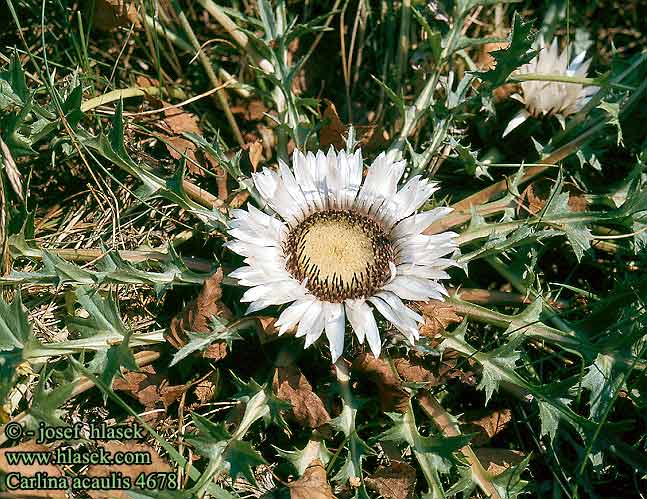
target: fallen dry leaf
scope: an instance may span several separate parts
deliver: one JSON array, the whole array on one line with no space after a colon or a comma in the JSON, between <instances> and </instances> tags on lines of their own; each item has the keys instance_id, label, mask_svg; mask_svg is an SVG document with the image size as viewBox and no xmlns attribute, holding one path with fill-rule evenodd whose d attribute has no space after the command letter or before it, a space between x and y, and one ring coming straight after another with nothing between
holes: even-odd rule
<instances>
[{"instance_id":1,"label":"fallen dry leaf","mask_svg":"<svg viewBox=\"0 0 647 499\"><path fill-rule=\"evenodd\" d=\"M443 333L450 324L461 322L461 318L456 314L452 304L437 300L429 300L429 302L419 303L420 309L424 317L425 321L421 328L420 332L424 335L433 338Z\"/></svg>"},{"instance_id":2,"label":"fallen dry leaf","mask_svg":"<svg viewBox=\"0 0 647 499\"><path fill-rule=\"evenodd\" d=\"M363 376L375 384L377 388L381 405L383 411L394 411L402 413L407 411L409 404L410 395L403 387L401 382L393 371L388 363L382 359L373 357L371 354L364 353L356 357L352 365L352 371Z\"/></svg>"},{"instance_id":3,"label":"fallen dry leaf","mask_svg":"<svg viewBox=\"0 0 647 499\"><path fill-rule=\"evenodd\" d=\"M308 466L301 478L289 484L290 494L290 499L336 499L331 487L327 480L325 468L320 460L316 459Z\"/></svg>"},{"instance_id":4,"label":"fallen dry leaf","mask_svg":"<svg viewBox=\"0 0 647 499\"><path fill-rule=\"evenodd\" d=\"M543 180L538 180L528 185L522 193L518 202L519 204L518 213L520 216L537 215L544 207L549 198L551 190L551 185L549 181ZM581 192L571 185L565 185L564 188L569 194L568 205L571 210L575 212L579 212L586 211L588 207L588 202Z\"/></svg>"},{"instance_id":5,"label":"fallen dry leaf","mask_svg":"<svg viewBox=\"0 0 647 499\"><path fill-rule=\"evenodd\" d=\"M178 350L187 343L187 338L184 331L190 331L200 333L208 333L211 316L230 318L232 314L220 300L222 296L221 283L223 277L222 268L215 273L204 282L203 287L196 299L187 305L181 313L174 317L164 335L166 340ZM220 341L210 345L202 354L206 358L220 360L227 355L226 342Z\"/></svg>"},{"instance_id":6,"label":"fallen dry leaf","mask_svg":"<svg viewBox=\"0 0 647 499\"><path fill-rule=\"evenodd\" d=\"M495 476L502 473L512 466L515 466L521 463L526 456L523 452L516 450L492 448L485 448L475 448L474 451L479 461L488 472Z\"/></svg>"},{"instance_id":7,"label":"fallen dry leaf","mask_svg":"<svg viewBox=\"0 0 647 499\"><path fill-rule=\"evenodd\" d=\"M245 121L262 121L265 113L269 111L269 110L262 100L254 99L231 107L232 113L241 115Z\"/></svg>"},{"instance_id":8,"label":"fallen dry leaf","mask_svg":"<svg viewBox=\"0 0 647 499\"><path fill-rule=\"evenodd\" d=\"M495 51L508 48L508 42L493 42L491 43L487 43L482 46L477 58L476 63L477 67L484 71L493 70L497 63L491 53ZM519 89L519 85L514 83L510 83L499 86L492 91L496 101L499 102L505 99ZM501 31L493 33L487 36L495 36L506 39L508 30L501 30Z\"/></svg>"},{"instance_id":9,"label":"fallen dry leaf","mask_svg":"<svg viewBox=\"0 0 647 499\"><path fill-rule=\"evenodd\" d=\"M263 150L265 158L271 158L277 144L277 140L276 135L273 129L259 122L256 127L256 131L262 142Z\"/></svg>"},{"instance_id":10,"label":"fallen dry leaf","mask_svg":"<svg viewBox=\"0 0 647 499\"><path fill-rule=\"evenodd\" d=\"M153 365L146 365L135 371L127 371L123 374L123 378L116 378L113 382L113 389L116 390L124 391L137 400L144 406L146 414L142 417L148 422L157 420L165 414L158 411L153 411L153 409L163 409L166 411L168 407L178 400L190 387L190 385L170 385L167 376L161 373L158 373Z\"/></svg>"},{"instance_id":11,"label":"fallen dry leaf","mask_svg":"<svg viewBox=\"0 0 647 499\"><path fill-rule=\"evenodd\" d=\"M408 359L402 357L393 359L393 364L400 377L405 381L421 383L428 383L432 385L438 384L440 377L434 374L426 364L425 359L417 358Z\"/></svg>"},{"instance_id":12,"label":"fallen dry leaf","mask_svg":"<svg viewBox=\"0 0 647 499\"><path fill-rule=\"evenodd\" d=\"M416 470L410 465L406 463L397 461L391 461L389 466L379 466L375 473L365 479L365 483L369 489L376 492L384 498L395 499L415 499Z\"/></svg>"},{"instance_id":13,"label":"fallen dry leaf","mask_svg":"<svg viewBox=\"0 0 647 499\"><path fill-rule=\"evenodd\" d=\"M293 417L302 426L310 428L317 428L331 420L330 416L319 396L313 392L312 387L306 378L295 365L294 366L278 367L275 372L273 382L273 388L278 398L290 403Z\"/></svg>"},{"instance_id":14,"label":"fallen dry leaf","mask_svg":"<svg viewBox=\"0 0 647 499\"><path fill-rule=\"evenodd\" d=\"M481 418L462 424L461 427L463 433L476 433L471 442L474 446L479 446L483 445L496 435L505 429L512 418L512 412L508 408L495 411Z\"/></svg>"},{"instance_id":15,"label":"fallen dry leaf","mask_svg":"<svg viewBox=\"0 0 647 499\"><path fill-rule=\"evenodd\" d=\"M149 474L155 472L161 472L165 473L172 472L172 469L166 460L160 457L156 450L147 444L142 444L129 441L123 442L113 441L99 442L98 444L113 455L117 452L128 452L147 453L150 457L151 464L130 464L118 465L114 464L106 465L90 465L84 475L91 477L107 477L114 473L121 473L123 477L129 477L135 489L134 482L141 473ZM130 499L131 496L124 490L88 490L87 493L94 499Z\"/></svg>"},{"instance_id":16,"label":"fallen dry leaf","mask_svg":"<svg viewBox=\"0 0 647 499\"><path fill-rule=\"evenodd\" d=\"M204 174L196 164L202 163L201 159L198 155L198 150L196 145L191 141L182 136L183 132L202 135L198 118L193 114L181 108L170 108L164 110L164 118L161 125L165 132L157 134L165 143L167 149L172 157L177 160L186 155L188 159L187 166L189 173L200 176ZM172 105L169 102L161 101L164 108Z\"/></svg>"},{"instance_id":17,"label":"fallen dry leaf","mask_svg":"<svg viewBox=\"0 0 647 499\"><path fill-rule=\"evenodd\" d=\"M457 368L459 355L456 351L448 349L443 352L443 357L421 357L413 355L409 358L401 357L393 359L393 364L401 379L408 382L421 383L425 383L427 388L445 383L450 379L457 378L462 382L469 385L475 384L476 380L474 373L470 370L465 370L463 365L459 368Z\"/></svg>"},{"instance_id":18,"label":"fallen dry leaf","mask_svg":"<svg viewBox=\"0 0 647 499\"><path fill-rule=\"evenodd\" d=\"M342 123L334 105L331 101L324 99L326 106L322 116L323 120L326 124L320 129L320 148L326 151L331 145L338 151L346 149L346 138L350 127ZM368 152L382 148L388 139L388 135L384 129L378 125L354 125L356 139L359 145L363 150Z\"/></svg>"},{"instance_id":19,"label":"fallen dry leaf","mask_svg":"<svg viewBox=\"0 0 647 499\"><path fill-rule=\"evenodd\" d=\"M37 472L45 473L49 476L53 477L64 476L60 468L55 465L51 464L44 465L40 464L27 465L23 464L17 465L9 465L6 456L7 452L54 452L47 447L41 444L37 444L33 441L28 441L12 447L0 449L0 471L7 473L16 472L26 477L30 477L35 476ZM34 493L35 496L45 498L67 498L65 490L30 489L29 492ZM18 496L25 497L25 490L18 490L3 493L8 497Z\"/></svg>"},{"instance_id":20,"label":"fallen dry leaf","mask_svg":"<svg viewBox=\"0 0 647 499\"><path fill-rule=\"evenodd\" d=\"M245 145L249 156L249 160L253 169L255 173L258 166L263 159L263 144L259 141L255 141Z\"/></svg>"},{"instance_id":21,"label":"fallen dry leaf","mask_svg":"<svg viewBox=\"0 0 647 499\"><path fill-rule=\"evenodd\" d=\"M326 107L323 113L322 120L324 124L320 131L320 148L323 150L327 150L331 144L336 150L341 150L345 149L345 136L347 133L347 128L341 121L334 105L331 101L324 99Z\"/></svg>"},{"instance_id":22,"label":"fallen dry leaf","mask_svg":"<svg viewBox=\"0 0 647 499\"><path fill-rule=\"evenodd\" d=\"M159 385L163 377L157 373L153 365L147 365L142 367L137 371L128 371L123 374L123 378L116 377L113 383L113 389L127 392L136 398L142 405L148 409L154 408L160 400Z\"/></svg>"},{"instance_id":23,"label":"fallen dry leaf","mask_svg":"<svg viewBox=\"0 0 647 499\"><path fill-rule=\"evenodd\" d=\"M196 115L187 111L182 108L169 108L164 110L164 122L168 127L170 131L176 134L180 134L184 132L188 132L198 134L202 133L199 125L199 121ZM162 103L165 108L171 106L170 103L162 101Z\"/></svg>"},{"instance_id":24,"label":"fallen dry leaf","mask_svg":"<svg viewBox=\"0 0 647 499\"><path fill-rule=\"evenodd\" d=\"M212 375L212 377L208 377L203 379L196 384L194 388L194 393L197 399L200 406L212 400L216 394L218 390L218 385L217 383L218 379L218 375Z\"/></svg>"},{"instance_id":25,"label":"fallen dry leaf","mask_svg":"<svg viewBox=\"0 0 647 499\"><path fill-rule=\"evenodd\" d=\"M95 0L94 4L93 25L103 31L109 31L115 28L131 24L138 26L140 25L137 14L137 8L134 1L122 0Z\"/></svg>"}]
</instances>

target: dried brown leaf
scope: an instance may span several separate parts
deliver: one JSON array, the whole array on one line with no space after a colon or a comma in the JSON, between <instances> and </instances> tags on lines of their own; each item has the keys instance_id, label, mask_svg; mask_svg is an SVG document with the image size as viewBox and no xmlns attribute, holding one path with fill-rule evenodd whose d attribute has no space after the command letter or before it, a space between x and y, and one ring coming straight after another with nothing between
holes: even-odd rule
<instances>
[{"instance_id":1,"label":"dried brown leaf","mask_svg":"<svg viewBox=\"0 0 647 499\"><path fill-rule=\"evenodd\" d=\"M325 468L320 460L316 459L308 466L301 478L289 484L290 494L290 499L336 499L331 487L327 480Z\"/></svg>"},{"instance_id":2,"label":"dried brown leaf","mask_svg":"<svg viewBox=\"0 0 647 499\"><path fill-rule=\"evenodd\" d=\"M505 429L512 418L512 412L508 408L495 411L483 417L460 426L464 433L477 433L471 442L474 446L479 446L483 445L496 435Z\"/></svg>"},{"instance_id":3,"label":"dried brown leaf","mask_svg":"<svg viewBox=\"0 0 647 499\"><path fill-rule=\"evenodd\" d=\"M352 365L352 371L363 376L375 384L377 388L381 405L383 411L394 411L402 413L407 411L409 404L410 395L403 387L401 382L393 371L390 365L382 359L373 357L371 354L364 353L356 357Z\"/></svg>"},{"instance_id":4,"label":"dried brown leaf","mask_svg":"<svg viewBox=\"0 0 647 499\"><path fill-rule=\"evenodd\" d=\"M173 318L165 334L165 339L173 346L178 349L186 344L187 338L184 331L190 331L200 333L208 333L211 316L230 318L232 314L220 300L222 296L221 284L223 276L221 268L204 282L203 287L196 299L187 305L182 312ZM227 355L226 345L223 341L213 343L203 352L203 356L215 360L220 360Z\"/></svg>"},{"instance_id":5,"label":"dried brown leaf","mask_svg":"<svg viewBox=\"0 0 647 499\"><path fill-rule=\"evenodd\" d=\"M217 392L218 387L217 384L217 376L213 376L212 378L207 378L203 379L196 384L194 388L194 392L201 406L213 399Z\"/></svg>"},{"instance_id":6,"label":"dried brown leaf","mask_svg":"<svg viewBox=\"0 0 647 499\"><path fill-rule=\"evenodd\" d=\"M324 99L326 106L322 117L325 124L320 131L320 148L323 150L327 150L331 145L337 150L341 150L345 148L345 136L347 133L347 127L341 122L335 106L331 101Z\"/></svg>"},{"instance_id":7,"label":"dried brown leaf","mask_svg":"<svg viewBox=\"0 0 647 499\"><path fill-rule=\"evenodd\" d=\"M251 165L254 172L256 172L258 166L264 159L264 152L263 145L261 141L254 137L254 139L248 142L242 146L243 150L247 151L249 160Z\"/></svg>"},{"instance_id":8,"label":"dried brown leaf","mask_svg":"<svg viewBox=\"0 0 647 499\"><path fill-rule=\"evenodd\" d=\"M531 183L526 188L522 193L519 202L519 215L537 215L544 207L548 201L551 190L551 185L549 181L541 179ZM568 205L571 210L575 212L587 211L588 203L586 199L578 189L570 185L565 185L565 189L569 194Z\"/></svg>"},{"instance_id":9,"label":"dried brown leaf","mask_svg":"<svg viewBox=\"0 0 647 499\"><path fill-rule=\"evenodd\" d=\"M292 365L285 367L279 367L276 369L273 381L273 388L278 398L290 403L293 417L300 425L310 428L317 428L331 420L330 416L319 396L313 392L312 387L306 378L297 367Z\"/></svg>"},{"instance_id":10,"label":"dried brown leaf","mask_svg":"<svg viewBox=\"0 0 647 499\"><path fill-rule=\"evenodd\" d=\"M0 449L0 471L7 473L19 473L25 477L32 477L39 473L45 473L49 476L54 477L65 476L60 468L53 464L38 464L28 465L24 464L14 465L9 465L6 456L7 452L47 452L52 450L47 447L32 441L28 441L12 447ZM30 489L30 491L39 497L46 498L67 498L66 490ZM25 491L18 490L6 492L7 497L18 496L24 496Z\"/></svg>"},{"instance_id":11,"label":"dried brown leaf","mask_svg":"<svg viewBox=\"0 0 647 499\"><path fill-rule=\"evenodd\" d=\"M331 101L324 99L326 107L323 113L323 121L327 123L320 129L320 149L327 150L331 145L338 151L346 148L346 139L350 127L342 123L340 119L335 106ZM357 141L364 151L372 151L382 149L389 138L388 133L379 125L354 125Z\"/></svg>"},{"instance_id":12,"label":"dried brown leaf","mask_svg":"<svg viewBox=\"0 0 647 499\"><path fill-rule=\"evenodd\" d=\"M411 499L415 498L416 471L412 466L406 463L397 461L391 461L389 466L379 466L374 474L365 479L365 483L369 489L376 492L384 498L395 499Z\"/></svg>"},{"instance_id":13,"label":"dried brown leaf","mask_svg":"<svg viewBox=\"0 0 647 499\"><path fill-rule=\"evenodd\" d=\"M439 384L439 377L434 374L426 364L425 359L415 358L410 359L404 358L393 358L393 364L398 374L402 379L410 382L425 383L429 383L431 385Z\"/></svg>"},{"instance_id":14,"label":"dried brown leaf","mask_svg":"<svg viewBox=\"0 0 647 499\"><path fill-rule=\"evenodd\" d=\"M94 4L93 25L103 31L109 31L118 27L133 24L137 27L140 26L137 14L137 9L135 1L121 0L95 0Z\"/></svg>"},{"instance_id":15,"label":"dried brown leaf","mask_svg":"<svg viewBox=\"0 0 647 499\"><path fill-rule=\"evenodd\" d=\"M163 106L168 109L164 109L164 122L171 132L175 134L180 134L184 132L199 134L202 133L197 116L181 108L173 107L169 108L170 103L162 101Z\"/></svg>"},{"instance_id":16,"label":"dried brown leaf","mask_svg":"<svg viewBox=\"0 0 647 499\"><path fill-rule=\"evenodd\" d=\"M428 302L420 303L420 309L424 317L425 321L420 330L423 335L433 338L443 333L450 324L461 322L461 318L457 314L452 304L437 300L429 300Z\"/></svg>"},{"instance_id":17,"label":"dried brown leaf","mask_svg":"<svg viewBox=\"0 0 647 499\"><path fill-rule=\"evenodd\" d=\"M100 445L113 455L117 452L128 452L147 453L150 457L151 464L127 464L120 465L114 464L106 465L102 464L89 466L86 472L86 476L93 477L107 477L114 473L121 473L123 477L128 477L133 484L139 475L142 473L150 474L156 472L171 472L172 470L167 461L160 457L156 450L147 444L142 444L130 441L125 442L113 441L99 442ZM87 490L88 494L94 499L129 499L130 495L124 490Z\"/></svg>"},{"instance_id":18,"label":"dried brown leaf","mask_svg":"<svg viewBox=\"0 0 647 499\"><path fill-rule=\"evenodd\" d=\"M262 121L265 113L269 111L269 110L262 100L254 99L232 107L231 109L233 114L241 114L245 121Z\"/></svg>"},{"instance_id":19,"label":"dried brown leaf","mask_svg":"<svg viewBox=\"0 0 647 499\"><path fill-rule=\"evenodd\" d=\"M499 475L511 467L520 464L526 456L523 452L516 450L493 448L485 448L475 448L474 451L479 461L488 472L494 475Z\"/></svg>"},{"instance_id":20,"label":"dried brown leaf","mask_svg":"<svg viewBox=\"0 0 647 499\"><path fill-rule=\"evenodd\" d=\"M138 371L126 371L122 378L116 378L113 382L113 389L126 392L140 402L144 407L147 413L143 419L150 421L155 420L164 414L158 411L154 412L147 412L155 409L166 409L175 402L189 389L190 385L170 385L166 374L157 372L153 365L142 366Z\"/></svg>"},{"instance_id":21,"label":"dried brown leaf","mask_svg":"<svg viewBox=\"0 0 647 499\"><path fill-rule=\"evenodd\" d=\"M187 168L190 174L201 176L204 172L196 165L204 163L199 156L197 146L191 141L182 136L182 133L193 133L198 135L202 135L197 116L181 108L169 108L164 110L164 118L161 125L165 132L157 134L163 140L170 155L175 159L180 159L184 154L188 159L187 164ZM161 104L166 108L172 105L167 102L161 100Z\"/></svg>"},{"instance_id":22,"label":"dried brown leaf","mask_svg":"<svg viewBox=\"0 0 647 499\"><path fill-rule=\"evenodd\" d=\"M162 133L158 133L157 136L164 141L165 146L172 158L178 160L184 156L188 157L186 165L189 173L193 175L202 176L203 172L196 164L200 164L200 160L197 156L197 149L195 144L191 141L183 137L175 135L170 135Z\"/></svg>"}]
</instances>

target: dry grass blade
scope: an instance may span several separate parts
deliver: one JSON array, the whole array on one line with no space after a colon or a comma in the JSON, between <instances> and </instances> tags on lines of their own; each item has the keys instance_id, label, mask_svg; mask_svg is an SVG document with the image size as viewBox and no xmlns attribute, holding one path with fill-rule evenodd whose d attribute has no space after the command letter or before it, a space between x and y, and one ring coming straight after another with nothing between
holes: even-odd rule
<instances>
[{"instance_id":1,"label":"dry grass blade","mask_svg":"<svg viewBox=\"0 0 647 499\"><path fill-rule=\"evenodd\" d=\"M3 162L3 169L13 190L21 201L24 201L24 194L21 176L10 150L0 136L0 152Z\"/></svg>"}]
</instances>

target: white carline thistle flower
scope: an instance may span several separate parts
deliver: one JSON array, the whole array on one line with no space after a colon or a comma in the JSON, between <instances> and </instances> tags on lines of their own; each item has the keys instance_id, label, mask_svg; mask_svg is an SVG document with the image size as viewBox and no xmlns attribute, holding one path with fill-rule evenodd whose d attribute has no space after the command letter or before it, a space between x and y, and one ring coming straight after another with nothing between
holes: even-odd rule
<instances>
[{"instance_id":1,"label":"white carline thistle flower","mask_svg":"<svg viewBox=\"0 0 647 499\"><path fill-rule=\"evenodd\" d=\"M383 152L377 157L362 181L363 165L361 149L352 154L337 153L331 148L327 154L295 151L292 158L294 172L280 160L278 172L267 168L253 176L254 184L262 197L281 219L268 215L251 205L246 210L234 209L229 233L234 239L225 244L229 249L245 257L246 265L230 273L241 285L250 287L241 300L250 303L248 314L272 305L292 303L283 310L276 323L280 335L297 325L296 337L306 336L305 347L311 346L325 330L334 363L342 353L347 318L360 343L366 341L376 358L381 352L381 341L372 306L412 342L419 338L418 324L423 318L404 304L402 300L442 299L448 292L438 281L449 277L444 269L456 263L450 258L444 258L457 248L453 231L424 236L421 231L453 210L444 206L421 213L416 212L438 188L435 183L414 175L398 191L398 183L405 170L406 161L389 161Z\"/></svg>"},{"instance_id":2,"label":"white carline thistle flower","mask_svg":"<svg viewBox=\"0 0 647 499\"><path fill-rule=\"evenodd\" d=\"M526 108L519 111L510 121L503 133L504 137L514 129L524 122L528 117L555 116L564 128L565 118L579 111L599 89L595 86L584 86L578 83L547 81L522 81L521 85L522 95L514 94L510 97L522 102ZM568 57L573 51L572 45L567 46L563 52L559 52L558 41L555 37L550 46L546 45L541 35L536 44L540 52L536 57L513 73L518 75L529 74L546 74L585 77L592 59L585 60L586 52L584 51L576 55L569 64Z\"/></svg>"}]
</instances>

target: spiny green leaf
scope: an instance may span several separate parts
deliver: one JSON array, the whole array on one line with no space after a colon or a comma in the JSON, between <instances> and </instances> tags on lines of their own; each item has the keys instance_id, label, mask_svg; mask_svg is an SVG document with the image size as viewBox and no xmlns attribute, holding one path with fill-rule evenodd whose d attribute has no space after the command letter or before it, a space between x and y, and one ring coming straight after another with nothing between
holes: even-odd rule
<instances>
[{"instance_id":1,"label":"spiny green leaf","mask_svg":"<svg viewBox=\"0 0 647 499\"><path fill-rule=\"evenodd\" d=\"M250 424L258 419L263 418L266 425L272 422L285 429L289 429L288 425L283 416L284 412L290 409L290 404L276 397L271 388L268 384L260 385L252 378L247 382L244 382L232 372L230 372L234 382L238 388L238 392L235 396L236 399L246 403L246 411L243 417Z\"/></svg>"},{"instance_id":2,"label":"spiny green leaf","mask_svg":"<svg viewBox=\"0 0 647 499\"><path fill-rule=\"evenodd\" d=\"M468 444L471 438L468 434L453 437L433 436L421 436L417 428L412 407L404 414L394 413L386 413L394 422L393 426L378 437L381 440L400 442L404 442L408 444L416 455L424 456L435 469L442 473L448 473L452 464L456 462L454 452Z\"/></svg>"},{"instance_id":3,"label":"spiny green leaf","mask_svg":"<svg viewBox=\"0 0 647 499\"><path fill-rule=\"evenodd\" d=\"M0 296L0 350L4 351L17 349L22 350L33 340L31 326L28 319L26 311L23 306L20 292L17 292L15 298L10 305Z\"/></svg>"},{"instance_id":4,"label":"spiny green leaf","mask_svg":"<svg viewBox=\"0 0 647 499\"><path fill-rule=\"evenodd\" d=\"M88 318L76 317L68 319L68 326L80 332L84 337L88 337L96 335L105 335L120 340L127 335L128 331L126 327L123 323L119 314L116 303L112 297L103 298L98 291L85 287L80 287L75 290L77 300L89 314Z\"/></svg>"},{"instance_id":5,"label":"spiny green leaf","mask_svg":"<svg viewBox=\"0 0 647 499\"><path fill-rule=\"evenodd\" d=\"M186 439L197 451L201 455L210 459L214 459L220 456L231 436L222 423L215 423L200 414L193 412L191 416L197 431L186 435Z\"/></svg>"},{"instance_id":6,"label":"spiny green leaf","mask_svg":"<svg viewBox=\"0 0 647 499\"><path fill-rule=\"evenodd\" d=\"M83 89L82 85L78 84L73 89L62 104L61 106L66 118L68 125L74 130L82 118L84 113L81 110L81 105Z\"/></svg>"},{"instance_id":7,"label":"spiny green leaf","mask_svg":"<svg viewBox=\"0 0 647 499\"><path fill-rule=\"evenodd\" d=\"M55 254L44 250L42 251L44 267L47 274L56 276L56 281L53 283L57 286L71 283L89 285L96 284L98 279L90 272L61 258Z\"/></svg>"},{"instance_id":8,"label":"spiny green leaf","mask_svg":"<svg viewBox=\"0 0 647 499\"><path fill-rule=\"evenodd\" d=\"M589 400L589 404L591 408L591 418L595 421L600 421L612 401L624 383L624 366L616 361L615 357L611 355L599 354L593 364L588 368L587 373L582 379L581 386L591 392Z\"/></svg>"},{"instance_id":9,"label":"spiny green leaf","mask_svg":"<svg viewBox=\"0 0 647 499\"><path fill-rule=\"evenodd\" d=\"M562 415L559 409L552 404L538 399L539 413L541 425L541 435L547 435L551 441L554 440L558 427L560 419L562 419ZM564 404L568 404L570 400L566 398L560 398L559 400Z\"/></svg>"},{"instance_id":10,"label":"spiny green leaf","mask_svg":"<svg viewBox=\"0 0 647 499\"><path fill-rule=\"evenodd\" d=\"M572 247L578 261L580 261L585 251L589 250L591 246L592 234L584 222L566 220L558 224L563 231ZM563 184L561 170L558 178L550 194L549 200L544 207L540 215L541 219L549 219L552 217L559 217L573 213L568 203L570 196L568 192L561 192L562 182Z\"/></svg>"},{"instance_id":11,"label":"spiny green leaf","mask_svg":"<svg viewBox=\"0 0 647 499\"><path fill-rule=\"evenodd\" d=\"M494 58L496 62L494 69L486 72L475 72L474 74L482 80L487 88L496 87L504 83L513 71L522 65L530 62L537 53L532 47L535 39L535 35L531 21L524 21L522 17L515 11L513 18L512 29L508 39L509 45L507 48L494 51L490 53Z\"/></svg>"},{"instance_id":12,"label":"spiny green leaf","mask_svg":"<svg viewBox=\"0 0 647 499\"><path fill-rule=\"evenodd\" d=\"M603 100L598 104L597 108L604 110L607 114L607 123L608 123L616 127L617 131L617 146L624 145L623 140L623 136L621 127L619 113L620 115L620 107L619 103L615 103L609 102Z\"/></svg>"},{"instance_id":13,"label":"spiny green leaf","mask_svg":"<svg viewBox=\"0 0 647 499\"><path fill-rule=\"evenodd\" d=\"M492 481L493 484L502 499L516 499L519 495L524 493L528 482L520 478L522 474L528 466L531 456L529 454L522 462L515 466L511 466L502 473L496 476Z\"/></svg>"},{"instance_id":14,"label":"spiny green leaf","mask_svg":"<svg viewBox=\"0 0 647 499\"><path fill-rule=\"evenodd\" d=\"M228 329L225 322L218 318L212 316L210 329L210 333L200 333L189 331L185 331L189 341L179 350L175 354L170 364L171 366L176 364L192 353L199 350L203 350L216 341L226 341L230 350L233 341L243 339L236 331Z\"/></svg>"},{"instance_id":15,"label":"spiny green leaf","mask_svg":"<svg viewBox=\"0 0 647 499\"><path fill-rule=\"evenodd\" d=\"M181 165L171 179L161 178L150 170L135 163L129 155L124 144L123 104L120 100L117 106L108 137L102 133L95 137L86 132L79 131L78 136L81 142L87 147L95 151L141 181L145 184L138 191L140 197L144 199L154 196L161 196L188 210L205 222L221 229L226 225L226 217L216 207L210 210L205 208L189 198L182 186L184 171Z\"/></svg>"},{"instance_id":16,"label":"spiny green leaf","mask_svg":"<svg viewBox=\"0 0 647 499\"><path fill-rule=\"evenodd\" d=\"M520 357L520 353L514 350L510 343L498 348L488 353L487 356L481 359L482 369L482 378L477 387L480 390L485 390L486 394L486 405L494 392L498 389L500 381L509 380L505 371L514 372L515 366Z\"/></svg>"},{"instance_id":17,"label":"spiny green leaf","mask_svg":"<svg viewBox=\"0 0 647 499\"><path fill-rule=\"evenodd\" d=\"M30 427L35 428L38 422L44 422L50 426L66 426L68 425L59 418L60 409L72 396L75 385L71 383L63 384L49 391L46 387L53 371L49 370L42 373L35 391L32 402L27 423Z\"/></svg>"},{"instance_id":18,"label":"spiny green leaf","mask_svg":"<svg viewBox=\"0 0 647 499\"><path fill-rule=\"evenodd\" d=\"M247 442L240 440L233 440L227 446L224 456L226 461L229 465L229 473L234 481L240 473L251 483L257 483L252 468L261 464L267 464L266 460Z\"/></svg>"},{"instance_id":19,"label":"spiny green leaf","mask_svg":"<svg viewBox=\"0 0 647 499\"><path fill-rule=\"evenodd\" d=\"M540 322L540 317L543 307L543 302L542 298L538 298L534 301L520 313L514 316L504 334L511 339L515 339L518 337L523 336L529 326Z\"/></svg>"},{"instance_id":20,"label":"spiny green leaf","mask_svg":"<svg viewBox=\"0 0 647 499\"><path fill-rule=\"evenodd\" d=\"M349 450L342 466L331 480L336 482L345 483L351 478L362 478L362 463L366 456L375 454L375 452L367 445L365 441L358 436L356 431L347 439L346 446Z\"/></svg>"},{"instance_id":21,"label":"spiny green leaf","mask_svg":"<svg viewBox=\"0 0 647 499\"><path fill-rule=\"evenodd\" d=\"M113 345L107 350L105 363L101 377L102 380L106 385L111 386L114 377L121 374L121 367L125 367L128 371L135 371L139 369L129 344L131 333L127 333L119 344Z\"/></svg>"},{"instance_id":22,"label":"spiny green leaf","mask_svg":"<svg viewBox=\"0 0 647 499\"><path fill-rule=\"evenodd\" d=\"M21 62L17 54L14 54L9 64L6 69L0 71L0 110L4 110L12 104L22 106L30 99L30 92L27 86L25 75Z\"/></svg>"},{"instance_id":23,"label":"spiny green leaf","mask_svg":"<svg viewBox=\"0 0 647 499\"><path fill-rule=\"evenodd\" d=\"M477 153L470 150L469 148L462 145L452 138L450 138L450 142L458 154L459 159L461 160L468 175L474 176L477 178L486 177L492 179L491 175L489 173L487 164L479 160L478 161Z\"/></svg>"},{"instance_id":24,"label":"spiny green leaf","mask_svg":"<svg viewBox=\"0 0 647 499\"><path fill-rule=\"evenodd\" d=\"M285 450L275 447L278 455L289 461L297 471L299 476L301 476L314 459L318 459L325 465L329 462L332 457L332 455L326 447L325 441L310 440L303 449L290 451Z\"/></svg>"}]
</instances>

